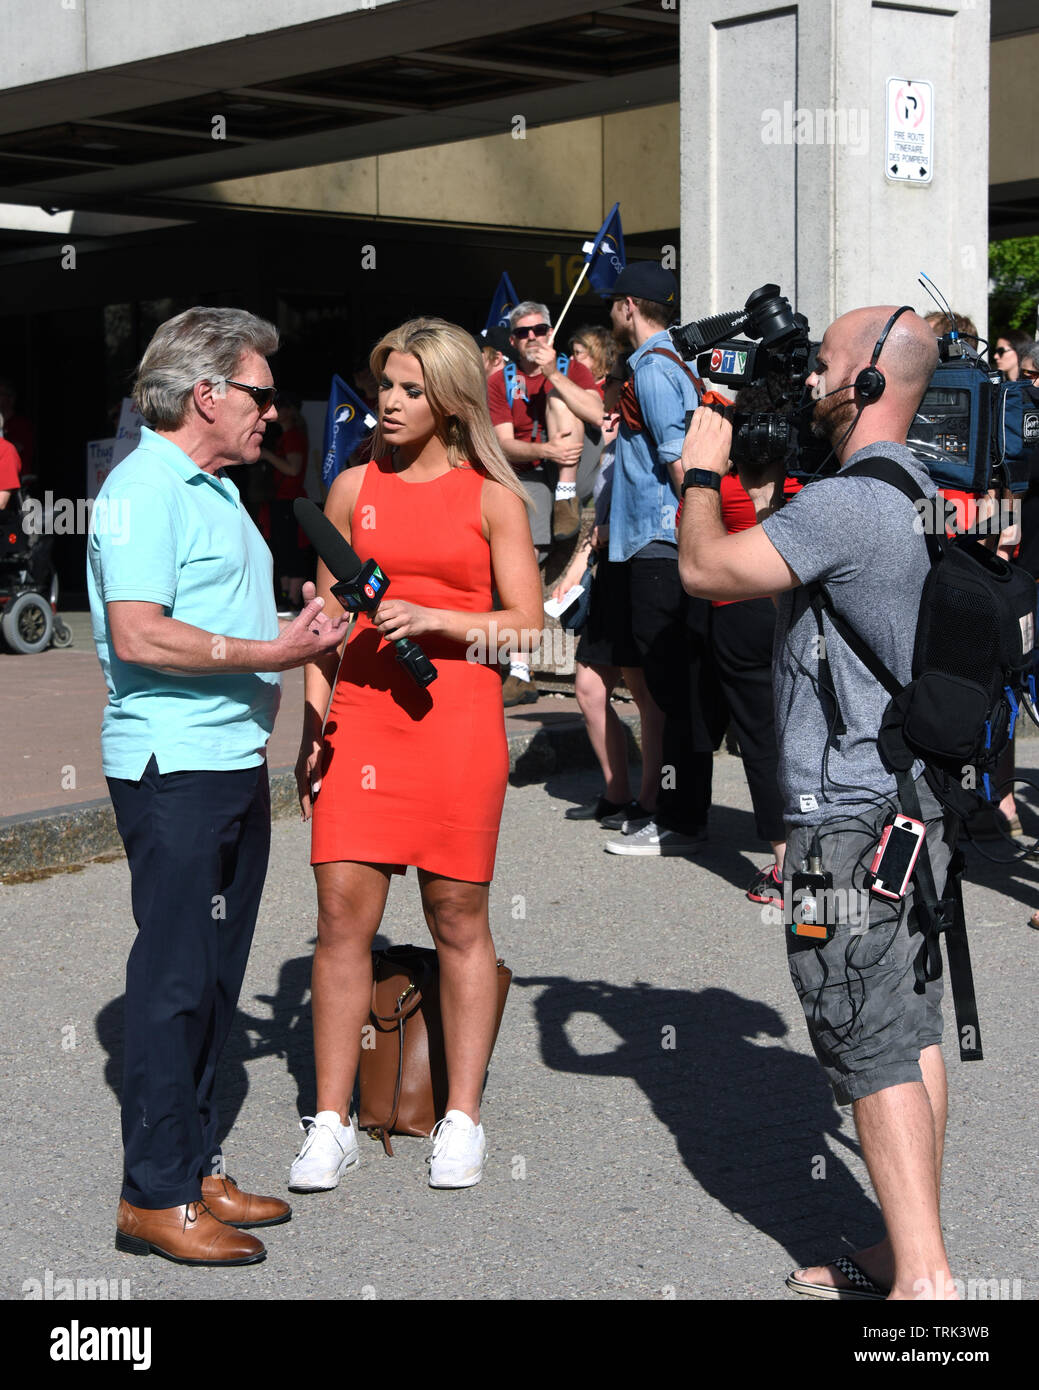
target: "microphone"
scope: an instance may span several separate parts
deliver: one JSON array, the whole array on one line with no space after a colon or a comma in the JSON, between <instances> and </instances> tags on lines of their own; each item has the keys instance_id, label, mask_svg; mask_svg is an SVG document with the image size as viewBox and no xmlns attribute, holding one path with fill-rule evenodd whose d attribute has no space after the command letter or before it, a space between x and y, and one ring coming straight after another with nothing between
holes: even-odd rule
<instances>
[{"instance_id":1,"label":"microphone","mask_svg":"<svg viewBox=\"0 0 1039 1390\"><path fill-rule=\"evenodd\" d=\"M352 612L374 612L385 595L391 581L372 558L363 564L356 552L317 506L309 499L297 498L292 506L296 520L337 582L332 587L331 592L346 609ZM437 678L438 672L418 645L404 637L393 640L397 659L419 686L425 688Z\"/></svg>"}]
</instances>

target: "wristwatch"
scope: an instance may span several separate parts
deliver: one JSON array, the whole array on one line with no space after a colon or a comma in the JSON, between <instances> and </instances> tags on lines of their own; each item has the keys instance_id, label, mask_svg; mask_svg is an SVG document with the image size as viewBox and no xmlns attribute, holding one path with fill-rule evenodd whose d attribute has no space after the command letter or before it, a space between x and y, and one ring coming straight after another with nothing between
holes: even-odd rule
<instances>
[{"instance_id":1,"label":"wristwatch","mask_svg":"<svg viewBox=\"0 0 1039 1390\"><path fill-rule=\"evenodd\" d=\"M684 498L686 490L692 487L711 488L720 493L721 475L711 470L699 468L695 468L685 471L681 491Z\"/></svg>"}]
</instances>

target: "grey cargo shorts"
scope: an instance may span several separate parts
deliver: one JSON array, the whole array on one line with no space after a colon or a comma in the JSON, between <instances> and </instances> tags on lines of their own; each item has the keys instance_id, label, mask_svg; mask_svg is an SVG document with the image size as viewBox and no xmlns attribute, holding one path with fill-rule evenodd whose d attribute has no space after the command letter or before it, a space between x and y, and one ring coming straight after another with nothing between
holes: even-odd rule
<instances>
[{"instance_id":1,"label":"grey cargo shorts","mask_svg":"<svg viewBox=\"0 0 1039 1390\"><path fill-rule=\"evenodd\" d=\"M914 962L924 937L909 924L913 887L900 904L869 894L863 885L884 823L884 811L867 807L856 817L845 813L819 827L823 869L831 872L840 921L833 938L823 945L792 935L785 914L783 926L791 975L804 1011L812 1045L839 1104L845 1105L890 1086L922 1079L918 1056L924 1048L941 1043L943 980L928 981L923 994L915 992ZM922 778L917 783L923 817L928 826L927 843L938 894L942 891L953 845L940 808ZM801 869L812 841L813 827L790 826L786 848L784 878Z\"/></svg>"}]
</instances>

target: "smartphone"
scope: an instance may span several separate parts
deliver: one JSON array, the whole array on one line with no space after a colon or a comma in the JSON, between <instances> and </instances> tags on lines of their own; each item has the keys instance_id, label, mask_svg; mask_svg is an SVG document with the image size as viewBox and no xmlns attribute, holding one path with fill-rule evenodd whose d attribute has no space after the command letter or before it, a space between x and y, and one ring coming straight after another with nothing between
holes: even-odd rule
<instances>
[{"instance_id":1,"label":"smartphone","mask_svg":"<svg viewBox=\"0 0 1039 1390\"><path fill-rule=\"evenodd\" d=\"M870 891L884 898L894 901L902 900L907 890L926 834L926 826L918 820L899 814L884 830L869 871L872 879Z\"/></svg>"}]
</instances>

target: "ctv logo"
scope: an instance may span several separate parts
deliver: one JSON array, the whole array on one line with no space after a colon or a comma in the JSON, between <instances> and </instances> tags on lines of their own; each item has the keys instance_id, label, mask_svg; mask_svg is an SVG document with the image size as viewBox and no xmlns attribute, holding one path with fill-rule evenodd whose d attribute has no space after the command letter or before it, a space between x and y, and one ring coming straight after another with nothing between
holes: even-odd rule
<instances>
[{"instance_id":1,"label":"ctv logo","mask_svg":"<svg viewBox=\"0 0 1039 1390\"><path fill-rule=\"evenodd\" d=\"M746 371L747 353L729 349L716 348L711 352L709 376L719 373L726 374L742 374Z\"/></svg>"},{"instance_id":2,"label":"ctv logo","mask_svg":"<svg viewBox=\"0 0 1039 1390\"><path fill-rule=\"evenodd\" d=\"M376 590L370 582L364 584L364 591L368 598L375 599L377 594Z\"/></svg>"}]
</instances>

